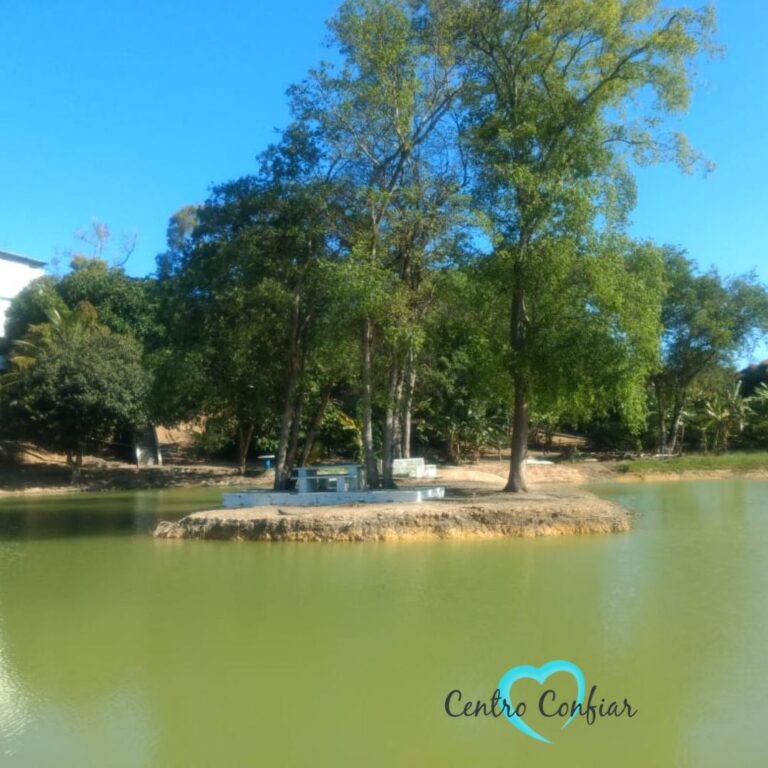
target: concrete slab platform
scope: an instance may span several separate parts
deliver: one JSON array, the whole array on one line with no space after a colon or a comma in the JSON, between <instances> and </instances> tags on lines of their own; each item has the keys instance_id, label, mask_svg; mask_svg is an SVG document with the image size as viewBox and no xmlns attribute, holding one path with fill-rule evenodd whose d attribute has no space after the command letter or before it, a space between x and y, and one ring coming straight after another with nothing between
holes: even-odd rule
<instances>
[{"instance_id":1,"label":"concrete slab platform","mask_svg":"<svg viewBox=\"0 0 768 768\"><path fill-rule=\"evenodd\" d=\"M224 494L223 505L226 508L269 506L335 506L358 503L417 503L430 499L444 499L445 491L444 487L429 487L403 490L387 490L332 492L314 492L306 493L253 490Z\"/></svg>"}]
</instances>

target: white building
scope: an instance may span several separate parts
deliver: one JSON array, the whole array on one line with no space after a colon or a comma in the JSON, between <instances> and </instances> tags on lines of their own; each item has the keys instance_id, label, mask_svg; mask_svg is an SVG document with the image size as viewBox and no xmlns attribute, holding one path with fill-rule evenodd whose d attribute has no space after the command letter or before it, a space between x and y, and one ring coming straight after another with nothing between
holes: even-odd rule
<instances>
[{"instance_id":1,"label":"white building","mask_svg":"<svg viewBox=\"0 0 768 768\"><path fill-rule=\"evenodd\" d=\"M40 261L6 252L0 250L0 339L5 336L5 326L6 312L13 298L34 279L43 276L45 263Z\"/></svg>"}]
</instances>

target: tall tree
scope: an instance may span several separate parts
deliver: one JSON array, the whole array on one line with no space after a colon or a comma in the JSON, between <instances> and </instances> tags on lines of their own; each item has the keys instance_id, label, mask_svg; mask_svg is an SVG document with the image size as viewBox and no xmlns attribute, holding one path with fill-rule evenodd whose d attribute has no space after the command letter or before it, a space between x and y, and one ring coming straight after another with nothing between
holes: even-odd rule
<instances>
[{"instance_id":1,"label":"tall tree","mask_svg":"<svg viewBox=\"0 0 768 768\"><path fill-rule=\"evenodd\" d=\"M280 413L275 487L285 488L291 480L291 446L299 426L304 394L301 386L311 345L309 341L317 318L326 303L327 283L321 274L321 265L330 252L327 233L335 229L331 221L335 197L328 181L318 174L318 160L310 134L298 123L286 131L281 142L263 155L261 173L217 186L208 202L197 210L197 222L191 234L171 243L172 249L158 260L161 282L171 298L167 305L180 350L202 367L202 389L196 408L231 421L238 436L239 465L242 472L253 433L272 427L275 414Z\"/></svg>"},{"instance_id":2,"label":"tall tree","mask_svg":"<svg viewBox=\"0 0 768 768\"><path fill-rule=\"evenodd\" d=\"M346 0L329 24L334 45L340 50L342 62L338 70L328 63L313 71L303 84L292 90L293 109L303 120L316 126L336 175L347 182L349 215L344 233L361 290L354 305L360 320L361 394L364 455L369 486L379 484L374 442L374 369L377 339L377 319L388 307L380 300L390 293L391 273L387 258L388 218L398 194L402 191L409 164L449 116L461 86L452 42L457 14L446 4L403 0Z\"/></svg>"},{"instance_id":3,"label":"tall tree","mask_svg":"<svg viewBox=\"0 0 768 768\"><path fill-rule=\"evenodd\" d=\"M475 165L477 197L490 222L490 234L496 258L507 267L504 285L509 297L510 368L514 398L511 460L507 491L526 491L525 463L530 413L558 362L541 352L542 335L556 341L545 326L554 319L552 294L566 284L584 286L581 295L571 295L571 307L581 319L571 330L589 332L593 317L603 314L605 297L616 306L623 268L612 256L605 260L593 248L593 229L618 227L635 194L625 159L625 149L641 162L671 158L687 168L697 159L682 136L661 134L658 118L686 107L691 87L688 65L698 53L708 47L714 18L711 10L668 9L644 0L479 0L467 5L465 58L469 83L466 127ZM628 314L618 311L610 337L622 339ZM635 304L650 325L655 318Z\"/></svg>"},{"instance_id":4,"label":"tall tree","mask_svg":"<svg viewBox=\"0 0 768 768\"><path fill-rule=\"evenodd\" d=\"M393 459L410 455L412 407L429 313L433 310L436 297L436 280L440 271L453 268L464 252L470 220L466 208L467 201L461 194L461 169L442 148L434 146L433 136L425 153L416 152L408 163L401 188L393 200L382 242L382 263L388 276L387 309L378 319L386 368L383 398L382 482L385 487L393 487Z\"/></svg>"},{"instance_id":5,"label":"tall tree","mask_svg":"<svg viewBox=\"0 0 768 768\"><path fill-rule=\"evenodd\" d=\"M651 379L655 404L659 450L663 453L676 453L679 449L685 411L694 385L704 377L723 368L733 368L736 355L747 351L760 334L768 331L768 292L752 273L724 280L714 269L702 274L684 253L674 249L666 249L664 262L666 288L662 311L663 334L662 341L662 366ZM725 389L730 396L731 386Z\"/></svg>"}]
</instances>

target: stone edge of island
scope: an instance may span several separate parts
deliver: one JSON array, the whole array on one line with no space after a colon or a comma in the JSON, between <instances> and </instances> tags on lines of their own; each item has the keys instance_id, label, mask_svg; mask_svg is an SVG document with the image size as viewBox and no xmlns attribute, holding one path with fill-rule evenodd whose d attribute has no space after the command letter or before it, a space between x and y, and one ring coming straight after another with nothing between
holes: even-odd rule
<instances>
[{"instance_id":1,"label":"stone edge of island","mask_svg":"<svg viewBox=\"0 0 768 768\"><path fill-rule=\"evenodd\" d=\"M279 507L227 508L193 513L175 522L161 521L153 532L154 537L168 539L246 540L311 542L396 541L407 540L524 537L623 532L630 530L631 513L619 505L584 491L566 493L534 493L524 498L497 493L472 499L429 501L407 505L375 505L359 504L340 507Z\"/></svg>"}]
</instances>

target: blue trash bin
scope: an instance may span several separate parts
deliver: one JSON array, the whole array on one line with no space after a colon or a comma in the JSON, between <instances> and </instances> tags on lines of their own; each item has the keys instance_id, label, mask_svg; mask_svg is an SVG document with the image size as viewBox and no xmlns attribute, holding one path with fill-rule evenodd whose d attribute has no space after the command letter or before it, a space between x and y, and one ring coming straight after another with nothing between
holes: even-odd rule
<instances>
[{"instance_id":1,"label":"blue trash bin","mask_svg":"<svg viewBox=\"0 0 768 768\"><path fill-rule=\"evenodd\" d=\"M266 470L270 469L272 466L272 462L275 458L275 455L269 454L271 455L261 455L256 458L262 463L262 467Z\"/></svg>"}]
</instances>

